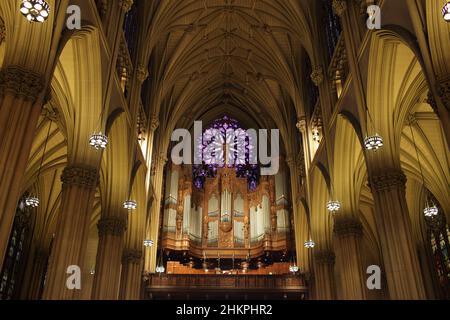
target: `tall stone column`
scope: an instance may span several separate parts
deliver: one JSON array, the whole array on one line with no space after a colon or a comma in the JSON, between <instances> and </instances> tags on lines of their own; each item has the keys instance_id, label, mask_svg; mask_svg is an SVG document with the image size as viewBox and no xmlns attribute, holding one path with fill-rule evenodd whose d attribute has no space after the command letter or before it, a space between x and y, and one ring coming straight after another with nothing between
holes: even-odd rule
<instances>
[{"instance_id":1,"label":"tall stone column","mask_svg":"<svg viewBox=\"0 0 450 320\"><path fill-rule=\"evenodd\" d=\"M314 256L314 296L316 300L334 300L336 297L336 293L334 273L335 255L333 251L327 250L323 250L315 253Z\"/></svg>"},{"instance_id":2,"label":"tall stone column","mask_svg":"<svg viewBox=\"0 0 450 320\"><path fill-rule=\"evenodd\" d=\"M98 221L99 239L95 275L92 293L92 298L96 300L118 300L120 278L120 272L122 257L122 252L124 244L124 235L127 228L127 221L126 216L116 215L118 216L111 216L103 217Z\"/></svg>"},{"instance_id":3,"label":"tall stone column","mask_svg":"<svg viewBox=\"0 0 450 320\"><path fill-rule=\"evenodd\" d=\"M406 176L399 170L392 170L388 171L380 172L370 174L370 183L375 202L377 230L379 234L389 293L391 299L404 299L408 300L417 299L426 299L422 276L415 244L412 233L412 228L405 196Z\"/></svg>"},{"instance_id":4,"label":"tall stone column","mask_svg":"<svg viewBox=\"0 0 450 320\"><path fill-rule=\"evenodd\" d=\"M73 265L83 267L86 253L88 236L94 198L99 176L97 168L79 165L68 166L64 171L61 178L62 182L61 213L57 226L53 249L50 258L45 288L43 298L49 300L79 299L81 294L80 290L69 290L66 286L66 281L69 275L66 272L68 267ZM81 285L83 291L83 284L84 280L82 278Z\"/></svg>"},{"instance_id":5,"label":"tall stone column","mask_svg":"<svg viewBox=\"0 0 450 320\"><path fill-rule=\"evenodd\" d=\"M42 290L42 282L45 275L45 271L48 259L48 250L40 248L36 248L33 256L32 263L29 274L25 279L25 283L26 287L22 289L23 291L21 294L21 299L32 300L38 300L41 298Z\"/></svg>"},{"instance_id":6,"label":"tall stone column","mask_svg":"<svg viewBox=\"0 0 450 320\"><path fill-rule=\"evenodd\" d=\"M356 217L344 216L335 219L334 228L335 239L334 243L334 247L336 254L336 261L340 275L341 284L339 285L342 292L340 297L345 300L361 300L366 299L366 290L364 286L365 283L363 273L363 269L361 257L361 251L360 244L363 233L363 229L361 224Z\"/></svg>"},{"instance_id":7,"label":"tall stone column","mask_svg":"<svg viewBox=\"0 0 450 320\"><path fill-rule=\"evenodd\" d=\"M0 70L0 191L0 269L4 259L10 233L13 223L23 177L25 172L34 136L34 131L41 113L43 102L39 97L43 90L45 81L43 76L35 72L16 66L10 66Z\"/></svg>"},{"instance_id":8,"label":"tall stone column","mask_svg":"<svg viewBox=\"0 0 450 320\"><path fill-rule=\"evenodd\" d=\"M154 245L148 250L146 250L145 269L146 272L154 273L156 270L159 236L160 218L161 209L162 193L164 170L165 165L168 160L165 156L161 155L155 157L155 162L152 166L151 174L152 178L152 182L154 193L155 198L152 204L150 211L150 219L148 223L147 228L149 236L148 239L152 239L154 241Z\"/></svg>"},{"instance_id":9,"label":"tall stone column","mask_svg":"<svg viewBox=\"0 0 450 320\"><path fill-rule=\"evenodd\" d=\"M141 275L142 262L143 254L141 250L126 249L123 253L122 262L122 267L120 287L120 291L119 300L139 300L141 291L142 280Z\"/></svg>"}]
</instances>

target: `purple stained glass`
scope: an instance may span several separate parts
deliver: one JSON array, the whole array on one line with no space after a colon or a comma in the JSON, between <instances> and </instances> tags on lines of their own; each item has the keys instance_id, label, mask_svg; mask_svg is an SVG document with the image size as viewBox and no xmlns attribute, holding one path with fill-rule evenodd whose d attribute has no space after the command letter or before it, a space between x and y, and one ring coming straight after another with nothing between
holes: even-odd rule
<instances>
[{"instance_id":1,"label":"purple stained glass","mask_svg":"<svg viewBox=\"0 0 450 320\"><path fill-rule=\"evenodd\" d=\"M214 121L211 126L205 129L202 135L197 142L197 157L202 160L203 165L193 165L193 178L195 187L199 189L203 189L206 178L214 178L219 168L227 167L236 169L236 176L240 178L247 178L249 190L253 191L257 188L259 177L259 166L255 164L250 164L250 154L254 149L254 142L244 129L240 125L238 121L227 116L225 116Z\"/></svg>"}]
</instances>

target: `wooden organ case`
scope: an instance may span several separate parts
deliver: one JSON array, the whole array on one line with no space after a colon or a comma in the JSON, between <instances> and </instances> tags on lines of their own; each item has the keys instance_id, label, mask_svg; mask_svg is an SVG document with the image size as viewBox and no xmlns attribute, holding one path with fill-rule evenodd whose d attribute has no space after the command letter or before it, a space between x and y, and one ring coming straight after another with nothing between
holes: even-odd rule
<instances>
[{"instance_id":1,"label":"wooden organ case","mask_svg":"<svg viewBox=\"0 0 450 320\"><path fill-rule=\"evenodd\" d=\"M178 252L197 259L239 259L247 261L275 253L281 256L294 249L291 228L291 206L287 196L288 192L288 182L285 168L281 167L279 173L275 176L262 176L255 190L249 190L247 179L237 177L235 168L226 166L218 169L216 175L212 178L206 178L202 189L196 188L192 181L192 166L179 166L171 164L166 170L165 195L161 245L164 252Z\"/></svg>"}]
</instances>

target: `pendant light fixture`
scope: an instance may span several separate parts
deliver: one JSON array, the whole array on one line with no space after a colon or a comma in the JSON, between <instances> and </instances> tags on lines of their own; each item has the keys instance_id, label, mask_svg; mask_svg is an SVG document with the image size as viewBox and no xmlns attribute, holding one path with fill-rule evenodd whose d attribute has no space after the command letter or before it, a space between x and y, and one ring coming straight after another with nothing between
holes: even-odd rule
<instances>
[{"instance_id":1,"label":"pendant light fixture","mask_svg":"<svg viewBox=\"0 0 450 320\"><path fill-rule=\"evenodd\" d=\"M50 10L50 6L46 1L42 0L23 0L21 4L20 11L23 16L30 22L35 22L42 23L47 20Z\"/></svg>"},{"instance_id":2,"label":"pendant light fixture","mask_svg":"<svg viewBox=\"0 0 450 320\"><path fill-rule=\"evenodd\" d=\"M102 150L106 149L108 142L108 137L102 133L100 132L98 133L94 133L90 136L89 143L94 149L98 150Z\"/></svg>"},{"instance_id":3,"label":"pendant light fixture","mask_svg":"<svg viewBox=\"0 0 450 320\"><path fill-rule=\"evenodd\" d=\"M423 211L424 215L427 217L434 217L438 215L439 211L436 205L435 205L427 192L425 207ZM409 125L412 138L415 150L418 163L422 181L423 187L427 190L426 184L423 172L422 166L420 160L418 148L416 142L415 137L412 126L414 121L410 121Z\"/></svg>"},{"instance_id":4,"label":"pendant light fixture","mask_svg":"<svg viewBox=\"0 0 450 320\"><path fill-rule=\"evenodd\" d=\"M45 154L47 149L48 142L53 122L51 120L50 122L46 138L42 155L39 166L37 177L37 183L39 183L41 172L44 161ZM24 199L24 201L25 207L30 208L35 208L39 207L40 201L38 200L40 199L35 196L29 196Z\"/></svg>"},{"instance_id":5,"label":"pendant light fixture","mask_svg":"<svg viewBox=\"0 0 450 320\"><path fill-rule=\"evenodd\" d=\"M364 140L364 145L367 150L371 151L375 151L375 152L380 149L384 146L384 142L382 137L377 133L375 132L374 123L373 119L367 106L366 104L367 122L367 129L366 136ZM370 135L369 132L369 127L372 127L372 132Z\"/></svg>"},{"instance_id":6,"label":"pendant light fixture","mask_svg":"<svg viewBox=\"0 0 450 320\"><path fill-rule=\"evenodd\" d=\"M150 239L147 239L143 241L143 243L144 247L149 248L153 247L154 243L154 241Z\"/></svg>"},{"instance_id":7,"label":"pendant light fixture","mask_svg":"<svg viewBox=\"0 0 450 320\"><path fill-rule=\"evenodd\" d=\"M315 243L312 239L309 240L304 243L305 248L309 249L313 249L314 248L316 244Z\"/></svg>"},{"instance_id":8,"label":"pendant light fixture","mask_svg":"<svg viewBox=\"0 0 450 320\"><path fill-rule=\"evenodd\" d=\"M130 211L133 211L137 209L137 202L134 200L129 200L125 201L123 205L124 209L126 209Z\"/></svg>"},{"instance_id":9,"label":"pendant light fixture","mask_svg":"<svg viewBox=\"0 0 450 320\"><path fill-rule=\"evenodd\" d=\"M442 13L443 17L446 22L450 22L450 1L446 1L442 10Z\"/></svg>"},{"instance_id":10,"label":"pendant light fixture","mask_svg":"<svg viewBox=\"0 0 450 320\"><path fill-rule=\"evenodd\" d=\"M330 200L327 204L327 210L331 213L335 213L339 211L341 207L341 205L339 201L334 200Z\"/></svg>"}]
</instances>

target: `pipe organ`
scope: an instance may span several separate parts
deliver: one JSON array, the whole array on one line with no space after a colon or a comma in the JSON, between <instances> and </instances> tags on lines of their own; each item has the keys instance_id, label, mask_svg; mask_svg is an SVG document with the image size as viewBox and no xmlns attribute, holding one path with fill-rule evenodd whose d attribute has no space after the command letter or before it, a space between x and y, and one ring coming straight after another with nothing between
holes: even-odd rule
<instances>
[{"instance_id":1,"label":"pipe organ","mask_svg":"<svg viewBox=\"0 0 450 320\"><path fill-rule=\"evenodd\" d=\"M249 190L247 179L238 177L235 168L227 166L218 169L214 177L206 178L202 189L195 187L192 181L192 166L179 166L171 164L167 169L166 176L162 236L161 244L164 251L188 253L192 257L200 259L208 258L237 259L254 259L260 257L269 252L286 252L292 249L291 233L290 202L287 197L288 191L288 184L286 170L282 167L276 176L261 177L255 190Z\"/></svg>"}]
</instances>

